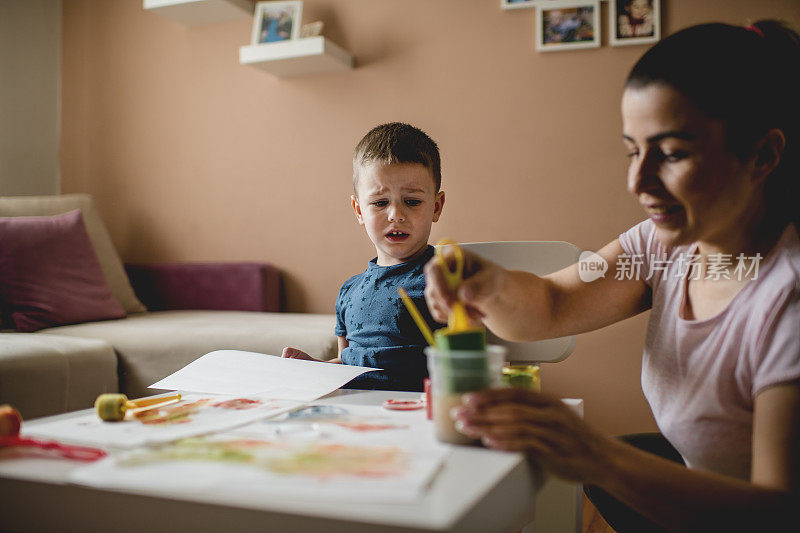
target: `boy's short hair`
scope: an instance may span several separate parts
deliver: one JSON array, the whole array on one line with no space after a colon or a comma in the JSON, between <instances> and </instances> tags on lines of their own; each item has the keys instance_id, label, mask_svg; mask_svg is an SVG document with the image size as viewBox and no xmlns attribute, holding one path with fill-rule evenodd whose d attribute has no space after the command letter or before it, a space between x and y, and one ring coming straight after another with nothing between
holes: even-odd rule
<instances>
[{"instance_id":1,"label":"boy's short hair","mask_svg":"<svg viewBox=\"0 0 800 533\"><path fill-rule=\"evenodd\" d=\"M389 164L400 163L413 163L420 164L430 171L434 181L435 192L439 192L441 185L441 167L440 156L437 144L423 131L406 123L393 122L376 126L367 133L356 146L353 159L353 183L354 189L357 195L358 172L359 167L372 162L381 162Z\"/></svg>"}]
</instances>

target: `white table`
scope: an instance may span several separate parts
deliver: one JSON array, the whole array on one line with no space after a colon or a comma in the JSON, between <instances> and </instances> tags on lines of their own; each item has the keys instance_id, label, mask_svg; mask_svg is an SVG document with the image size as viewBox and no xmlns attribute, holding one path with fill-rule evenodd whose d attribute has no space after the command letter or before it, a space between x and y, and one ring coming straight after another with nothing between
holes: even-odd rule
<instances>
[{"instance_id":1,"label":"white table","mask_svg":"<svg viewBox=\"0 0 800 533\"><path fill-rule=\"evenodd\" d=\"M521 454L497 452L477 447L456 446L422 500L413 504L369 504L281 499L269 500L235 497L222 491L201 495L176 493L166 497L156 492L128 492L94 489L66 483L69 472L81 463L59 459L24 457L0 459L0 531L98 531L118 533L129 531L158 531L227 532L263 530L285 532L297 531L354 532L378 530L382 533L419 531L498 532L514 531L534 522L524 530L580 532L580 501L575 486L552 479L546 480ZM388 398L417 399L418 393L339 390L325 397L325 403L378 405ZM32 426L50 418L25 422ZM432 423L425 428L434 439ZM84 411L57 416L72 417ZM424 409L413 413L424 418Z\"/></svg>"}]
</instances>

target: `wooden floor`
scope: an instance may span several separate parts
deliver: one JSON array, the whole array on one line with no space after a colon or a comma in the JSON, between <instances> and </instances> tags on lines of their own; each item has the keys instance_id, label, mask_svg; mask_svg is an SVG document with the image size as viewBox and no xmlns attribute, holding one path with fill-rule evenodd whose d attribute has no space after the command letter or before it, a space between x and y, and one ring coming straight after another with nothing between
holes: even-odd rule
<instances>
[{"instance_id":1,"label":"wooden floor","mask_svg":"<svg viewBox=\"0 0 800 533\"><path fill-rule=\"evenodd\" d=\"M615 530L609 526L589 500L583 495L582 522L582 529L583 533L615 533Z\"/></svg>"}]
</instances>

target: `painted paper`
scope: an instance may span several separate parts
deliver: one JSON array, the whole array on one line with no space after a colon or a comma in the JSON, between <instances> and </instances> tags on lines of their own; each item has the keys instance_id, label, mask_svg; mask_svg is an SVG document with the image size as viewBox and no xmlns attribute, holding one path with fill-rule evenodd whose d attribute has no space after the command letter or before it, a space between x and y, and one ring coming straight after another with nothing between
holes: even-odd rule
<instances>
[{"instance_id":1,"label":"painted paper","mask_svg":"<svg viewBox=\"0 0 800 533\"><path fill-rule=\"evenodd\" d=\"M102 421L94 411L78 417L58 418L40 423L23 423L22 431L24 435L75 443L117 448L131 448L148 444L169 442L178 439L226 430L285 412L302 404L293 401L256 397L186 394L180 402L144 412L136 418L126 416L125 420L117 422Z\"/></svg>"},{"instance_id":2,"label":"painted paper","mask_svg":"<svg viewBox=\"0 0 800 533\"><path fill-rule=\"evenodd\" d=\"M324 402L298 407L269 419L259 420L226 432L118 453L112 457L74 470L70 481L95 487L177 493L214 493L220 491L230 495L244 490L250 498L277 496L312 501L317 498L336 501L384 502L389 503L412 502L423 496L452 447L439 443L433 435L432 424L425 419L424 411L388 411L378 406L334 404Z\"/></svg>"},{"instance_id":3,"label":"painted paper","mask_svg":"<svg viewBox=\"0 0 800 533\"><path fill-rule=\"evenodd\" d=\"M179 440L168 444L124 452L90 465L72 470L70 482L94 487L174 494L180 493L229 494L246 493L250 498L259 496L302 499L312 502L317 499L367 502L411 502L421 497L441 465L446 453L444 449L412 450L400 444L355 444L313 439L258 439L232 433L225 433Z\"/></svg>"},{"instance_id":4,"label":"painted paper","mask_svg":"<svg viewBox=\"0 0 800 533\"><path fill-rule=\"evenodd\" d=\"M368 442L372 444L392 444L401 442L415 449L429 448L438 449L450 449L435 439L432 423L426 419L424 410L412 411L391 411L378 406L341 404L341 397L313 403L273 417L255 422L231 431L235 433L258 438L270 438L316 440L328 440L353 444Z\"/></svg>"}]
</instances>

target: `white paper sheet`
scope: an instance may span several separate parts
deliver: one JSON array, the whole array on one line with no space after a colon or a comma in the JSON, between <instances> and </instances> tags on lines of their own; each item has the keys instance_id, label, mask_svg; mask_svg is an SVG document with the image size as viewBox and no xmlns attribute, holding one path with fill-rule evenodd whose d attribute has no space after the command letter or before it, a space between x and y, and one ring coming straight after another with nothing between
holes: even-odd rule
<instances>
[{"instance_id":1,"label":"white paper sheet","mask_svg":"<svg viewBox=\"0 0 800 533\"><path fill-rule=\"evenodd\" d=\"M227 430L265 418L281 414L303 404L288 400L278 400L252 396L244 399L240 396L186 394L179 403L153 410L156 419L144 424L141 420L128 418L118 422L103 421L93 412L77 417L63 418L41 423L23 424L21 433L25 436L30 436L53 439L64 442L125 449L151 444L169 442L177 439Z\"/></svg>"},{"instance_id":2,"label":"white paper sheet","mask_svg":"<svg viewBox=\"0 0 800 533\"><path fill-rule=\"evenodd\" d=\"M258 353L233 350L219 350L206 354L169 376L151 385L149 388L218 394L267 396L271 398L301 401L312 401L337 389L359 375L377 369L372 368L284 358Z\"/></svg>"}]
</instances>

